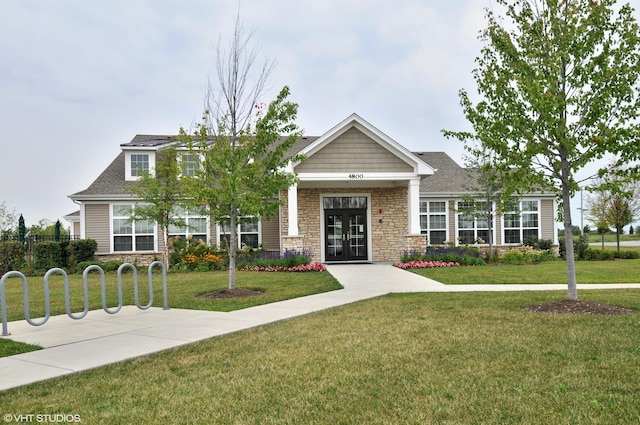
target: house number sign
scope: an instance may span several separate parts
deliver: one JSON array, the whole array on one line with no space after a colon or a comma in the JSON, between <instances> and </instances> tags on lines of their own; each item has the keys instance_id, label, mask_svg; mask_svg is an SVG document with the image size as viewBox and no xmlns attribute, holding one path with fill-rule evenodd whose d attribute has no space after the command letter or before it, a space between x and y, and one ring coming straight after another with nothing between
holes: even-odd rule
<instances>
[{"instance_id":1,"label":"house number sign","mask_svg":"<svg viewBox=\"0 0 640 425\"><path fill-rule=\"evenodd\" d=\"M360 173L350 173L348 176L349 179L354 180L359 180L364 179L364 174Z\"/></svg>"}]
</instances>

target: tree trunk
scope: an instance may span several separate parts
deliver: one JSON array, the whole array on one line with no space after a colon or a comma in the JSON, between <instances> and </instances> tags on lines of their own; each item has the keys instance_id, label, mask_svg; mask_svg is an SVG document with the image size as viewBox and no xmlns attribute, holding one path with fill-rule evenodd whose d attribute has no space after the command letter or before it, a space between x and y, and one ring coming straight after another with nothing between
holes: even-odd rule
<instances>
[{"instance_id":1,"label":"tree trunk","mask_svg":"<svg viewBox=\"0 0 640 425\"><path fill-rule=\"evenodd\" d=\"M621 229L620 227L616 227L616 237L617 247L617 251L620 252L620 239Z\"/></svg>"},{"instance_id":2,"label":"tree trunk","mask_svg":"<svg viewBox=\"0 0 640 425\"><path fill-rule=\"evenodd\" d=\"M232 204L230 214L230 237L228 249L229 251L229 289L235 289L236 266L237 242L237 211L235 205L236 204Z\"/></svg>"},{"instance_id":3,"label":"tree trunk","mask_svg":"<svg viewBox=\"0 0 640 425\"><path fill-rule=\"evenodd\" d=\"M169 269L169 246L168 242L169 238L169 229L167 225L163 230L163 240L164 244L163 261L165 266L168 271Z\"/></svg>"},{"instance_id":4,"label":"tree trunk","mask_svg":"<svg viewBox=\"0 0 640 425\"><path fill-rule=\"evenodd\" d=\"M574 250L570 204L570 197L567 188L566 193L563 193L563 210L564 218L565 240L566 247L565 248L567 269L568 287L568 299L573 300L577 300L576 270L575 269L575 255Z\"/></svg>"}]
</instances>

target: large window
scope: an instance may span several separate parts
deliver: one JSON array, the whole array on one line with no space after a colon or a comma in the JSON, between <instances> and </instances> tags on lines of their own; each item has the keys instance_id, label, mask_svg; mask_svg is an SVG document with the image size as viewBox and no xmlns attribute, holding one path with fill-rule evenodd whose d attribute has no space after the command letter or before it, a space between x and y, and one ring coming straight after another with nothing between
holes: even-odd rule
<instances>
[{"instance_id":1,"label":"large window","mask_svg":"<svg viewBox=\"0 0 640 425\"><path fill-rule=\"evenodd\" d=\"M489 244L489 224L488 220L490 212L487 202L477 201L460 201L457 204L458 243L467 245L476 244Z\"/></svg>"},{"instance_id":2,"label":"large window","mask_svg":"<svg viewBox=\"0 0 640 425\"><path fill-rule=\"evenodd\" d=\"M130 158L131 164L131 176L134 177L141 176L149 172L149 154L131 154Z\"/></svg>"},{"instance_id":3,"label":"large window","mask_svg":"<svg viewBox=\"0 0 640 425\"><path fill-rule=\"evenodd\" d=\"M147 251L155 251L155 227L154 223L147 220L140 220L130 221L132 204L114 204L112 207L112 225L113 251L118 252Z\"/></svg>"},{"instance_id":4,"label":"large window","mask_svg":"<svg viewBox=\"0 0 640 425\"><path fill-rule=\"evenodd\" d=\"M254 248L258 248L261 242L260 239L260 223L259 219L251 218L242 218L237 226L238 244L238 248L249 247ZM223 223L218 226L218 240L220 244L228 244L230 237L230 226L228 222L227 223Z\"/></svg>"},{"instance_id":5,"label":"large window","mask_svg":"<svg viewBox=\"0 0 640 425\"><path fill-rule=\"evenodd\" d=\"M207 218L203 216L180 209L174 212L174 218L180 218L185 221L185 226L181 227L173 225L169 225L169 236L170 238L178 236L182 237L186 237L190 235L193 239L198 239L207 243L208 239L207 234Z\"/></svg>"},{"instance_id":6,"label":"large window","mask_svg":"<svg viewBox=\"0 0 640 425\"><path fill-rule=\"evenodd\" d=\"M505 213L503 217L504 223L504 236L503 240L505 244L521 244L523 241L532 236L538 238L540 234L539 221L539 200L524 200L516 202L514 208L509 213Z\"/></svg>"},{"instance_id":7,"label":"large window","mask_svg":"<svg viewBox=\"0 0 640 425\"><path fill-rule=\"evenodd\" d=\"M447 238L447 214L446 201L434 201L420 200L420 221L421 233L427 235L429 245L439 245L444 243Z\"/></svg>"}]
</instances>

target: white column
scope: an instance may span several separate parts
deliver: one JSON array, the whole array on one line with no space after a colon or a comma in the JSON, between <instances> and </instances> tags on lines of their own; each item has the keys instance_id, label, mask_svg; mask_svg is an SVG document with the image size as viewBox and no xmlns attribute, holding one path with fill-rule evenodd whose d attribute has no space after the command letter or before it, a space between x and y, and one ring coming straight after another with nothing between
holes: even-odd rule
<instances>
[{"instance_id":1,"label":"white column","mask_svg":"<svg viewBox=\"0 0 640 425\"><path fill-rule=\"evenodd\" d=\"M408 194L408 206L409 234L416 235L420 235L420 179L418 178L416 179L412 179L409 181Z\"/></svg>"},{"instance_id":2,"label":"white column","mask_svg":"<svg viewBox=\"0 0 640 425\"><path fill-rule=\"evenodd\" d=\"M298 236L298 206L297 189L297 185L294 185L288 188L288 236Z\"/></svg>"}]
</instances>

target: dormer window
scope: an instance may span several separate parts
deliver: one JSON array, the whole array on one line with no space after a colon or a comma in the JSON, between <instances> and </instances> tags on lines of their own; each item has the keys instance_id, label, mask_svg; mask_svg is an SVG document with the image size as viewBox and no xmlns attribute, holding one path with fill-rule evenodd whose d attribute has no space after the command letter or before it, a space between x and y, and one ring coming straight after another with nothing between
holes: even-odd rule
<instances>
[{"instance_id":1,"label":"dormer window","mask_svg":"<svg viewBox=\"0 0 640 425\"><path fill-rule=\"evenodd\" d=\"M149 171L149 154L131 154L131 177L138 177L148 173Z\"/></svg>"},{"instance_id":2,"label":"dormer window","mask_svg":"<svg viewBox=\"0 0 640 425\"><path fill-rule=\"evenodd\" d=\"M154 175L156 155L156 151L133 151L127 150L125 153L125 181L135 181L140 179L140 177L146 174Z\"/></svg>"},{"instance_id":3,"label":"dormer window","mask_svg":"<svg viewBox=\"0 0 640 425\"><path fill-rule=\"evenodd\" d=\"M199 155L195 154L189 153L185 153L181 155L182 169L182 176L195 176L200 163Z\"/></svg>"}]
</instances>

